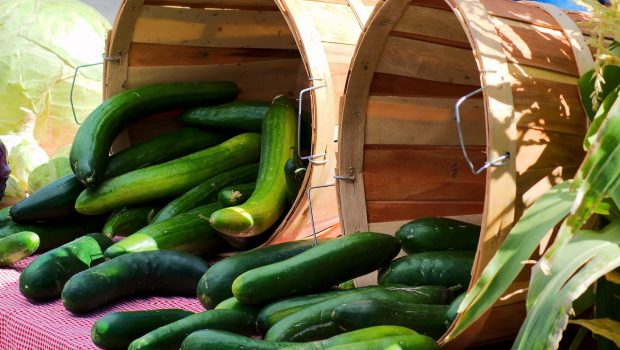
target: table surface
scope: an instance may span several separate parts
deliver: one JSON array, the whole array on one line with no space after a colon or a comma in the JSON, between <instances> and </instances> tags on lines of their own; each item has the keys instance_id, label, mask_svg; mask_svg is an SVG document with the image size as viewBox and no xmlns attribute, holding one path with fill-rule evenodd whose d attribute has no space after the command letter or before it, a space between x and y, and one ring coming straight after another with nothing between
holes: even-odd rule
<instances>
[{"instance_id":1,"label":"table surface","mask_svg":"<svg viewBox=\"0 0 620 350\"><path fill-rule=\"evenodd\" d=\"M196 312L205 311L197 298L183 297L147 297L119 302L96 312L77 316L72 314L64 308L60 299L50 302L35 304L28 301L19 291L19 275L28 264L37 256L26 259L8 268L0 268L0 350L74 350L99 349L92 342L90 338L90 331L93 323L101 317L111 312L120 311L127 311L150 310L168 308L178 308Z\"/></svg>"}]
</instances>

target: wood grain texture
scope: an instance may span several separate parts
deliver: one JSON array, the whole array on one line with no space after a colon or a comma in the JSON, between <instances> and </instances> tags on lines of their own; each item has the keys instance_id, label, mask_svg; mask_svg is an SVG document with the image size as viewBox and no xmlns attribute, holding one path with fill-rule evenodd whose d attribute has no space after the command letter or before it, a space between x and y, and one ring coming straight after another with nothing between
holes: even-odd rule
<instances>
[{"instance_id":1,"label":"wood grain texture","mask_svg":"<svg viewBox=\"0 0 620 350\"><path fill-rule=\"evenodd\" d=\"M438 42L443 39L446 42L452 42L453 46L460 45L457 47L469 48L469 41L460 23L449 8L443 9L432 8L414 5L407 7L401 21L398 22L394 28L393 32L406 33L420 37L427 37L429 41L432 38Z\"/></svg>"},{"instance_id":2,"label":"wood grain texture","mask_svg":"<svg viewBox=\"0 0 620 350\"><path fill-rule=\"evenodd\" d=\"M412 77L407 77L398 75L382 73L374 73L369 91L369 95L388 96L417 97L432 97L455 98L459 98L475 90L476 86L434 81ZM481 93L471 98L482 98Z\"/></svg>"},{"instance_id":3,"label":"wood grain texture","mask_svg":"<svg viewBox=\"0 0 620 350\"><path fill-rule=\"evenodd\" d=\"M554 29L560 29L560 27L548 13L540 8L523 3L506 0L480 0L481 3L488 12L488 14L497 17L505 18L536 25Z\"/></svg>"},{"instance_id":4,"label":"wood grain texture","mask_svg":"<svg viewBox=\"0 0 620 350\"><path fill-rule=\"evenodd\" d=\"M361 28L359 23L350 6L348 5L311 1L303 1L302 4L314 23L328 23L333 25L320 25L316 26L322 42L329 42L355 45L361 32Z\"/></svg>"},{"instance_id":5,"label":"wood grain texture","mask_svg":"<svg viewBox=\"0 0 620 350\"><path fill-rule=\"evenodd\" d=\"M367 203L368 223L377 223L389 221L405 220L409 220L431 216L449 216L469 214L476 214L482 212L484 201L474 202L444 201L435 202L431 201L369 201Z\"/></svg>"},{"instance_id":6,"label":"wood grain texture","mask_svg":"<svg viewBox=\"0 0 620 350\"><path fill-rule=\"evenodd\" d=\"M149 5L164 6L189 7L196 8L210 8L233 9L255 10L264 11L279 11L272 0L198 0L145 0L145 4Z\"/></svg>"}]
</instances>

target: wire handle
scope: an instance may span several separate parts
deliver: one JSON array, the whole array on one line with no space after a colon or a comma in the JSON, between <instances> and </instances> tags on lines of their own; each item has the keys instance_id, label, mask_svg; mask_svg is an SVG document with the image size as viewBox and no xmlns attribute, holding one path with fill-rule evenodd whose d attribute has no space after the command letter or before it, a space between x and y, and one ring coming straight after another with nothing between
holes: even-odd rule
<instances>
[{"instance_id":1,"label":"wire handle","mask_svg":"<svg viewBox=\"0 0 620 350\"><path fill-rule=\"evenodd\" d=\"M478 175L482 172L488 168L492 166L498 166L505 165L510 157L510 153L506 152L497 158L485 162L483 166L476 170L472 162L469 157L466 149L462 130L461 126L460 113L460 108L461 104L471 97L485 90L489 86L485 86L477 89L459 98L454 107L454 111L460 145L465 159L470 169L474 175Z\"/></svg>"},{"instance_id":2,"label":"wire handle","mask_svg":"<svg viewBox=\"0 0 620 350\"><path fill-rule=\"evenodd\" d=\"M321 85L309 87L300 91L298 101L298 119L297 142L298 145L297 150L297 154L300 159L304 160L308 160L313 164L318 165L327 164L327 159L320 161L315 161L314 158L322 157L326 156L326 153L317 154L313 154L306 156L301 156L301 151L299 146L301 143L301 123L302 107L303 95L309 92L326 86L326 84ZM323 80L324 79L318 78L309 78L309 81Z\"/></svg>"},{"instance_id":3,"label":"wire handle","mask_svg":"<svg viewBox=\"0 0 620 350\"><path fill-rule=\"evenodd\" d=\"M96 62L98 63L94 63L81 65L76 66L73 77L70 89L69 97L70 101L70 105L75 123L79 125L83 124L79 122L76 115L73 100L73 95L74 87L79 69L92 66L103 64L103 62Z\"/></svg>"}]
</instances>

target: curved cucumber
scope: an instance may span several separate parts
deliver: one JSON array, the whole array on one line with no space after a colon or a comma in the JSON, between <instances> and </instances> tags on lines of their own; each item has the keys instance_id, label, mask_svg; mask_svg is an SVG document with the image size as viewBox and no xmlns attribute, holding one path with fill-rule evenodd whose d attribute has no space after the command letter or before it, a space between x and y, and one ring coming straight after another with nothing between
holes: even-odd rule
<instances>
[{"instance_id":1,"label":"curved cucumber","mask_svg":"<svg viewBox=\"0 0 620 350\"><path fill-rule=\"evenodd\" d=\"M59 297L66 282L74 275L79 272L87 269L92 265L94 261L102 258L104 250L113 243L110 239L98 233L94 233L79 238L75 240L41 255L28 265L20 275L19 282L20 293L30 300L43 301L53 299Z\"/></svg>"},{"instance_id":2,"label":"curved cucumber","mask_svg":"<svg viewBox=\"0 0 620 350\"><path fill-rule=\"evenodd\" d=\"M323 339L341 333L342 329L335 324L331 316L335 308L345 304L367 299L380 300L392 300L410 303L437 304L447 304L453 299L452 290L448 288L432 286L416 287L387 287L377 286L364 288L353 293L337 296L307 307L282 319L271 327L265 336L265 340L276 341L305 341Z\"/></svg>"},{"instance_id":3,"label":"curved cucumber","mask_svg":"<svg viewBox=\"0 0 620 350\"><path fill-rule=\"evenodd\" d=\"M142 252L124 255L104 262L87 270L78 273L69 279L63 288L61 296L65 308L74 313L82 313L89 312L123 298L138 295L194 295L197 282L207 269L209 265L200 258L186 253L171 251L155 251L151 252Z\"/></svg>"},{"instance_id":4,"label":"curved cucumber","mask_svg":"<svg viewBox=\"0 0 620 350\"><path fill-rule=\"evenodd\" d=\"M369 232L351 234L330 240L291 258L283 261L254 269L244 273L235 279L232 285L233 294L242 302L250 304L256 304L267 303L288 296L325 290L349 279L367 274L388 264L400 252L400 245L394 237L386 234ZM316 272L320 266L320 273Z\"/></svg>"},{"instance_id":5,"label":"curved cucumber","mask_svg":"<svg viewBox=\"0 0 620 350\"><path fill-rule=\"evenodd\" d=\"M158 223L149 225L143 228L109 247L105 252L106 258L112 258L129 253L162 250L172 250L189 252L199 255L207 255L219 248L227 245L209 224L208 219L212 212L221 208L220 203L216 202L195 209Z\"/></svg>"},{"instance_id":6,"label":"curved cucumber","mask_svg":"<svg viewBox=\"0 0 620 350\"><path fill-rule=\"evenodd\" d=\"M111 216L106 221L102 230L102 233L106 236L111 238L118 235L126 236L135 232L148 225L149 218L157 211L158 207L152 206L135 206L133 207L123 207L113 212Z\"/></svg>"},{"instance_id":7,"label":"curved cucumber","mask_svg":"<svg viewBox=\"0 0 620 350\"><path fill-rule=\"evenodd\" d=\"M410 335L402 335L373 339L364 341L339 345L331 347L326 347L325 350L388 350L392 349L405 350L438 350L440 349L438 345L432 338L419 334L414 334Z\"/></svg>"},{"instance_id":8,"label":"curved cucumber","mask_svg":"<svg viewBox=\"0 0 620 350\"><path fill-rule=\"evenodd\" d=\"M259 169L258 163L256 163L229 170L212 177L181 195L181 196L173 200L156 213L156 215L152 218L151 223L155 223L163 221L202 205L217 201L217 195L220 190L226 186L233 184L255 180Z\"/></svg>"},{"instance_id":9,"label":"curved cucumber","mask_svg":"<svg viewBox=\"0 0 620 350\"><path fill-rule=\"evenodd\" d=\"M241 204L245 202L251 195L255 189L256 183L252 182L253 183L248 183L231 186L225 188L221 190L218 194L218 201L223 207L227 207Z\"/></svg>"},{"instance_id":10,"label":"curved cucumber","mask_svg":"<svg viewBox=\"0 0 620 350\"><path fill-rule=\"evenodd\" d=\"M257 316L260 309L258 307L241 303L240 301L233 297L232 297L223 301L216 306L213 310L235 310L239 311L244 312L252 318L253 322L255 322Z\"/></svg>"},{"instance_id":11,"label":"curved cucumber","mask_svg":"<svg viewBox=\"0 0 620 350\"><path fill-rule=\"evenodd\" d=\"M119 312L114 312L106 315L95 322L91 329L91 338L94 344L103 349L110 350L125 350L132 341L144 335L153 330L194 314L193 312L179 309L160 309L158 310Z\"/></svg>"},{"instance_id":12,"label":"curved cucumber","mask_svg":"<svg viewBox=\"0 0 620 350\"><path fill-rule=\"evenodd\" d=\"M19 261L33 254L39 246L40 242L38 235L36 233L27 231L19 232L4 238L0 238L0 267L9 265Z\"/></svg>"},{"instance_id":13,"label":"curved cucumber","mask_svg":"<svg viewBox=\"0 0 620 350\"><path fill-rule=\"evenodd\" d=\"M476 252L462 251L434 251L413 254L396 259L388 266L382 269L379 273L378 280L379 284L403 284L412 286L431 285L436 285L450 287L459 285L466 290L471 278L471 270Z\"/></svg>"},{"instance_id":14,"label":"curved cucumber","mask_svg":"<svg viewBox=\"0 0 620 350\"><path fill-rule=\"evenodd\" d=\"M77 211L86 214L95 214L104 213L123 206L152 201L179 195L212 177L224 171L257 162L260 155L260 135L253 133L244 133L236 136L216 146L161 164L132 171L106 181L94 188L85 189L78 197L75 206Z\"/></svg>"},{"instance_id":15,"label":"curved cucumber","mask_svg":"<svg viewBox=\"0 0 620 350\"><path fill-rule=\"evenodd\" d=\"M238 88L233 82L209 82L205 83L178 83L151 85L131 89L118 94L101 103L94 111L90 113L75 135L70 154L70 164L77 177L86 187L96 186L101 180L108 164L109 158L108 154L111 144L122 129L131 123L149 115L175 109L189 108L208 103L216 104L233 100L238 95Z\"/></svg>"},{"instance_id":16,"label":"curved cucumber","mask_svg":"<svg viewBox=\"0 0 620 350\"><path fill-rule=\"evenodd\" d=\"M448 305L433 305L406 303L384 299L382 300L362 300L344 304L335 308L331 316L335 324L348 331L366 328L371 326L384 325L390 325L403 326L412 329L417 332L431 337L437 339L443 335L447 329L445 325L445 314L449 307Z\"/></svg>"},{"instance_id":17,"label":"curved cucumber","mask_svg":"<svg viewBox=\"0 0 620 350\"><path fill-rule=\"evenodd\" d=\"M211 217L210 222L215 229L226 235L236 237L250 237L258 235L271 227L278 219L284 210L286 189L283 169L286 162L291 156L296 142L296 118L292 103L289 99L283 96L275 97L263 122L261 146L261 158L258 176L255 190L250 198L242 205L222 209L214 213Z\"/></svg>"},{"instance_id":18,"label":"curved cucumber","mask_svg":"<svg viewBox=\"0 0 620 350\"><path fill-rule=\"evenodd\" d=\"M243 273L252 269L281 261L299 254L311 248L314 243L310 240L289 242L258 248L250 251L239 253L218 262L209 269L199 281L197 289L197 295L200 301L205 308L210 309L214 307L219 303L233 296L231 286L234 280Z\"/></svg>"},{"instance_id":19,"label":"curved cucumber","mask_svg":"<svg viewBox=\"0 0 620 350\"><path fill-rule=\"evenodd\" d=\"M457 316L460 305L464 299L466 295L466 292L463 292L454 299L449 306L449 307L445 314L445 324L446 328L451 327L449 326L453 323Z\"/></svg>"},{"instance_id":20,"label":"curved cucumber","mask_svg":"<svg viewBox=\"0 0 620 350\"><path fill-rule=\"evenodd\" d=\"M262 124L270 106L270 102L252 101L238 101L229 103L212 106L194 108L186 111L178 119L186 124L213 129L228 129L261 132Z\"/></svg>"},{"instance_id":21,"label":"curved cucumber","mask_svg":"<svg viewBox=\"0 0 620 350\"><path fill-rule=\"evenodd\" d=\"M481 227L477 225L472 224L452 219L439 217L428 217L409 222L401 226L396 232L396 237L401 243L403 250L409 254L417 252L430 251L455 250L464 250L475 251L477 248Z\"/></svg>"},{"instance_id":22,"label":"curved cucumber","mask_svg":"<svg viewBox=\"0 0 620 350\"><path fill-rule=\"evenodd\" d=\"M161 327L133 341L128 348L128 350L175 350L179 348L186 337L193 332L204 329L217 329L247 335L251 334L254 329L254 321L244 312L236 310L227 310L221 309L198 313Z\"/></svg>"}]
</instances>

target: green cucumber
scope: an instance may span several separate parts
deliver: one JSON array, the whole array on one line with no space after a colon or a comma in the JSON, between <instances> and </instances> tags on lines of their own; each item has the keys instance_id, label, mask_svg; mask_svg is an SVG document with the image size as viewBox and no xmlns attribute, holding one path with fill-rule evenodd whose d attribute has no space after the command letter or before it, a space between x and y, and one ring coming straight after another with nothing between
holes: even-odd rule
<instances>
[{"instance_id":1,"label":"green cucumber","mask_svg":"<svg viewBox=\"0 0 620 350\"><path fill-rule=\"evenodd\" d=\"M358 289L336 290L321 293L298 296L284 299L276 301L267 305L261 309L257 317L257 329L264 333L268 331L275 323L288 316L307 307L337 296L353 293L363 289L364 288Z\"/></svg>"},{"instance_id":2,"label":"green cucumber","mask_svg":"<svg viewBox=\"0 0 620 350\"><path fill-rule=\"evenodd\" d=\"M445 314L445 324L446 328L451 327L449 326L453 323L457 316L458 312L458 310L466 295L466 292L463 292L454 299L450 304L448 309Z\"/></svg>"},{"instance_id":3,"label":"green cucumber","mask_svg":"<svg viewBox=\"0 0 620 350\"><path fill-rule=\"evenodd\" d=\"M189 125L208 128L209 130L214 129L228 129L260 132L261 130L263 121L270 107L270 102L252 101L237 101L230 103L204 107L199 107L188 110L181 114L179 120Z\"/></svg>"},{"instance_id":4,"label":"green cucumber","mask_svg":"<svg viewBox=\"0 0 620 350\"><path fill-rule=\"evenodd\" d=\"M40 244L36 252L43 252L57 247L85 234L95 232L99 232L102 228L105 217L101 216L87 217L81 215L65 223L56 222L29 224L20 224L12 222L0 228L0 238L6 237L19 232L26 231L30 231L35 233L39 236Z\"/></svg>"},{"instance_id":5,"label":"green cucumber","mask_svg":"<svg viewBox=\"0 0 620 350\"><path fill-rule=\"evenodd\" d=\"M24 232L19 232L4 238L0 238L0 267L10 265L23 259L33 254L39 246L40 242L39 237L36 233L28 231L22 231Z\"/></svg>"},{"instance_id":6,"label":"green cucumber","mask_svg":"<svg viewBox=\"0 0 620 350\"><path fill-rule=\"evenodd\" d=\"M112 258L129 253L162 250L170 250L183 251L200 255L207 255L227 245L209 224L208 219L212 212L221 208L220 203L216 202L192 210L164 221L149 225L126 237L108 248L105 252L106 258Z\"/></svg>"},{"instance_id":7,"label":"green cucumber","mask_svg":"<svg viewBox=\"0 0 620 350\"><path fill-rule=\"evenodd\" d=\"M164 350L168 349L173 350L179 349L184 339L193 332L204 329L217 329L245 335L251 334L254 330L254 322L244 311L220 309L198 313L156 329L135 340L129 345L128 350Z\"/></svg>"},{"instance_id":8,"label":"green cucumber","mask_svg":"<svg viewBox=\"0 0 620 350\"><path fill-rule=\"evenodd\" d=\"M260 154L260 135L253 133L244 133L236 136L216 146L161 164L135 170L105 181L95 188L89 188L83 191L76 200L75 207L78 212L90 215L104 213L123 206L152 201L179 195L221 172L258 161Z\"/></svg>"},{"instance_id":9,"label":"green cucumber","mask_svg":"<svg viewBox=\"0 0 620 350\"><path fill-rule=\"evenodd\" d=\"M123 236L127 236L134 233L144 227L148 225L149 218L152 217L159 207L150 205L152 206L141 206L123 207L114 211L106 221L102 230L103 234L111 238L118 235Z\"/></svg>"},{"instance_id":10,"label":"green cucumber","mask_svg":"<svg viewBox=\"0 0 620 350\"><path fill-rule=\"evenodd\" d=\"M235 279L232 285L233 294L242 302L250 304L263 304L285 297L300 294L305 294L325 290L347 280L367 274L388 264L400 252L400 245L394 237L386 234L369 232L351 234L327 241L300 254L283 261L254 269L244 273Z\"/></svg>"},{"instance_id":11,"label":"green cucumber","mask_svg":"<svg viewBox=\"0 0 620 350\"><path fill-rule=\"evenodd\" d=\"M357 301L370 299L383 300L391 300L412 303L435 304L447 304L453 299L452 289L435 286L411 287L397 287L378 286L364 288L353 293L337 296L307 307L286 317L273 325L265 335L265 340L276 341L296 341L294 342L322 339L341 333L341 328L334 321L331 316L334 310L341 305Z\"/></svg>"},{"instance_id":12,"label":"green cucumber","mask_svg":"<svg viewBox=\"0 0 620 350\"><path fill-rule=\"evenodd\" d=\"M260 310L258 307L241 303L239 300L233 297L227 299L216 305L215 310L236 310L247 313L252 319L254 323Z\"/></svg>"},{"instance_id":13,"label":"green cucumber","mask_svg":"<svg viewBox=\"0 0 620 350\"><path fill-rule=\"evenodd\" d=\"M403 326L412 329L421 334L437 339L443 335L447 329L445 326L445 315L449 307L448 305L429 305L423 304L407 303L391 300L384 299L375 300L371 299L346 303L335 308L331 316L335 324L347 331L356 330L379 325L390 325Z\"/></svg>"},{"instance_id":14,"label":"green cucumber","mask_svg":"<svg viewBox=\"0 0 620 350\"><path fill-rule=\"evenodd\" d=\"M113 243L110 239L98 233L94 233L81 237L41 255L28 265L20 275L19 282L19 288L22 295L31 300L40 301L45 301L59 297L66 282L74 275L89 268L94 262L103 257L103 251Z\"/></svg>"},{"instance_id":15,"label":"green cucumber","mask_svg":"<svg viewBox=\"0 0 620 350\"><path fill-rule=\"evenodd\" d=\"M439 217L428 217L411 221L401 226L396 232L396 237L400 242L404 251L409 254L417 252L430 251L455 250L464 250L475 251L477 248L481 227L477 225L472 224L452 219Z\"/></svg>"},{"instance_id":16,"label":"green cucumber","mask_svg":"<svg viewBox=\"0 0 620 350\"><path fill-rule=\"evenodd\" d=\"M110 350L125 350L132 341L158 328L194 314L193 312L180 309L159 309L159 310L116 312L108 314L94 322L91 331L91 338L94 344L103 349Z\"/></svg>"},{"instance_id":17,"label":"green cucumber","mask_svg":"<svg viewBox=\"0 0 620 350\"><path fill-rule=\"evenodd\" d=\"M215 263L202 277L199 282L196 293L200 301L205 308L210 309L214 307L219 303L233 296L231 286L234 280L243 273L252 269L281 261L287 259L303 252L309 249L313 246L313 241L309 240L288 242L258 248L250 251L239 253Z\"/></svg>"},{"instance_id":18,"label":"green cucumber","mask_svg":"<svg viewBox=\"0 0 620 350\"><path fill-rule=\"evenodd\" d=\"M143 252L124 255L104 262L72 276L65 285L61 295L63 303L66 309L77 314L92 311L126 297L141 295L176 295L187 296L194 295L197 282L207 269L208 265L205 261L198 257L182 252L159 250L161 251Z\"/></svg>"},{"instance_id":19,"label":"green cucumber","mask_svg":"<svg viewBox=\"0 0 620 350\"><path fill-rule=\"evenodd\" d=\"M248 183L230 186L223 189L219 191L218 196L218 201L223 207L227 207L241 204L245 202L251 195L255 189L256 183L252 182L253 183Z\"/></svg>"},{"instance_id":20,"label":"green cucumber","mask_svg":"<svg viewBox=\"0 0 620 350\"><path fill-rule=\"evenodd\" d=\"M450 287L459 285L466 290L469 284L471 277L471 271L475 255L475 252L463 251L433 251L413 254L396 259L388 266L382 269L379 273L378 280L379 284L403 284L412 286L431 285L436 285Z\"/></svg>"},{"instance_id":21,"label":"green cucumber","mask_svg":"<svg viewBox=\"0 0 620 350\"><path fill-rule=\"evenodd\" d=\"M108 179L139 168L168 161L207 148L223 141L223 137L216 134L210 133L194 128L183 128L161 135L131 146L111 156L103 180ZM25 199L16 204L15 208L11 210L11 215L14 221L22 223L63 219L77 213L75 209L75 202L79 194L84 190L84 185L72 174L56 180L45 186Z\"/></svg>"},{"instance_id":22,"label":"green cucumber","mask_svg":"<svg viewBox=\"0 0 620 350\"><path fill-rule=\"evenodd\" d=\"M286 195L287 201L289 205L294 202L299 192L305 177L307 170L307 168L296 155L292 158L287 160L284 167L285 180L286 184Z\"/></svg>"},{"instance_id":23,"label":"green cucumber","mask_svg":"<svg viewBox=\"0 0 620 350\"><path fill-rule=\"evenodd\" d=\"M9 214L11 207L10 205L9 207L7 207L0 209L0 227L9 223L12 221L10 216Z\"/></svg>"},{"instance_id":24,"label":"green cucumber","mask_svg":"<svg viewBox=\"0 0 620 350\"><path fill-rule=\"evenodd\" d=\"M255 190L248 200L242 205L222 209L214 213L211 217L210 222L215 229L226 235L236 237L250 237L258 235L268 229L278 220L285 208L285 198L286 190L283 169L285 162L290 158L296 142L296 130L297 123L294 109L291 101L283 95L275 98L263 122L261 145L261 158L258 176Z\"/></svg>"},{"instance_id":25,"label":"green cucumber","mask_svg":"<svg viewBox=\"0 0 620 350\"><path fill-rule=\"evenodd\" d=\"M155 223L163 221L202 205L217 201L218 192L223 188L230 185L255 180L258 172L258 163L247 165L223 172L201 183L170 202L155 214L150 223Z\"/></svg>"},{"instance_id":26,"label":"green cucumber","mask_svg":"<svg viewBox=\"0 0 620 350\"><path fill-rule=\"evenodd\" d=\"M440 348L436 342L432 338L418 334L413 334L411 335L400 335L367 340L362 342L358 342L326 347L325 350L384 350L388 349L411 350L439 350Z\"/></svg>"},{"instance_id":27,"label":"green cucumber","mask_svg":"<svg viewBox=\"0 0 620 350\"><path fill-rule=\"evenodd\" d=\"M204 83L179 83L161 84L144 86L124 91L104 101L88 116L75 135L70 154L70 164L77 177L85 186L90 187L97 185L102 179L109 161L108 153L112 143L122 129L131 123L153 114L176 109L196 107L200 105L221 103L234 100L238 93L238 88L233 82L206 82Z\"/></svg>"}]
</instances>

